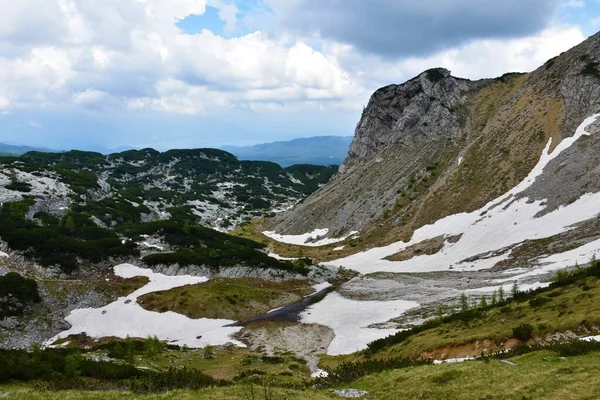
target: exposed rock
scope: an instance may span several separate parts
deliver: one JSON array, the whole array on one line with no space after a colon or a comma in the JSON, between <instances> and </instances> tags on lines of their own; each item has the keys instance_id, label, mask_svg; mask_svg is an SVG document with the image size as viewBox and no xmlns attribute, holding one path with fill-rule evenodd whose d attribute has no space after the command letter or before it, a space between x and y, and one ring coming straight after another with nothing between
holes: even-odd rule
<instances>
[{"instance_id":1,"label":"exposed rock","mask_svg":"<svg viewBox=\"0 0 600 400\"><path fill-rule=\"evenodd\" d=\"M526 177L537 162L548 140L552 139L552 149L564 138L572 136L583 120L600 110L600 73L594 73L594 62L600 61L600 33L528 74L508 74L499 78L473 82L453 77L444 69L430 70L401 85L391 85L377 90L364 110L348 155L340 171L331 182L294 209L275 218L270 229L282 234L301 234L317 228L328 228L332 237L357 229L370 246L409 239L415 230L451 214L476 210L491 200L505 193ZM551 211L586 193L600 191L599 135L582 139L548 165L552 179L538 182L525 195L534 200L547 199L547 211Z\"/></svg>"},{"instance_id":2,"label":"exposed rock","mask_svg":"<svg viewBox=\"0 0 600 400\"><path fill-rule=\"evenodd\" d=\"M368 395L370 393L368 392L363 390L351 389L339 389L335 390L332 390L333 393L342 398L361 398Z\"/></svg>"}]
</instances>

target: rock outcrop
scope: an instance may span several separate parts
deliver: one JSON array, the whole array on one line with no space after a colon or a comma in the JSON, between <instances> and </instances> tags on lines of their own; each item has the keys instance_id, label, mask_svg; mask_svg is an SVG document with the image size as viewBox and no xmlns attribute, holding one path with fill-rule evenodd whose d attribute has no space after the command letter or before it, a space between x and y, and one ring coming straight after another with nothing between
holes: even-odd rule
<instances>
[{"instance_id":1,"label":"rock outcrop","mask_svg":"<svg viewBox=\"0 0 600 400\"><path fill-rule=\"evenodd\" d=\"M296 208L272 221L273 229L282 234L300 234L318 228L329 228L330 235L336 236L352 230L361 231L364 246L379 245L409 238L416 229L446 216L475 210L506 192L526 177L537 162L551 137L551 150L565 138L571 136L585 118L600 111L600 32L567 52L547 62L535 71L525 74L510 73L495 79L472 81L456 78L445 69L431 69L401 85L391 85L377 90L364 110L348 155L340 171L330 183L312 195ZM570 180L569 195L555 196L551 202L553 207L557 207L588 191L597 190L598 174L593 140L585 140L555 161L555 170L563 170L561 177ZM540 197L556 190L547 185L536 189ZM583 169L571 165L582 159L587 160Z\"/></svg>"}]
</instances>

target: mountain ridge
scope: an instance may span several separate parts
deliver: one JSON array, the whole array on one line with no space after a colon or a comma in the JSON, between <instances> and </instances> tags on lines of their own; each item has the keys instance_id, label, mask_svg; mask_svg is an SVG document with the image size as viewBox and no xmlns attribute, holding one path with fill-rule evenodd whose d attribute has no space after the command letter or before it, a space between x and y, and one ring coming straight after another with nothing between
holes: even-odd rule
<instances>
[{"instance_id":1,"label":"mountain ridge","mask_svg":"<svg viewBox=\"0 0 600 400\"><path fill-rule=\"evenodd\" d=\"M314 136L316 137L300 138L294 139L287 141L279 141L248 146L223 146L220 148L234 154L241 160L262 160L275 162L285 167L296 164L337 165L342 163L347 153L352 137L350 136Z\"/></svg>"},{"instance_id":2,"label":"mountain ridge","mask_svg":"<svg viewBox=\"0 0 600 400\"><path fill-rule=\"evenodd\" d=\"M581 44L527 74L508 74L498 78L470 81L453 77L444 69L430 69L401 85L390 85L375 91L360 120L348 155L337 174L328 185L305 200L299 207L275 219L271 224L271 228L285 234L300 234L318 228L328 228L331 236L354 230L386 238L375 243L383 244L400 239L408 239L417 228L451 214L472 211L511 188L526 176L537 161L548 139L553 138L552 149L564 138L571 136L581 121L598 110L600 104L597 65L600 54L600 35L596 34Z\"/></svg>"}]
</instances>

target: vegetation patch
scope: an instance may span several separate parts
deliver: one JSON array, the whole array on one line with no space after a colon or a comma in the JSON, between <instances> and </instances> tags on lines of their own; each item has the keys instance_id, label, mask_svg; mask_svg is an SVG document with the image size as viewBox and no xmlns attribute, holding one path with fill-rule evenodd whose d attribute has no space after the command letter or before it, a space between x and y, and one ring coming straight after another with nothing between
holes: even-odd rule
<instances>
[{"instance_id":1,"label":"vegetation patch","mask_svg":"<svg viewBox=\"0 0 600 400\"><path fill-rule=\"evenodd\" d=\"M9 273L0 277L0 319L10 316L17 316L21 315L28 304L41 302L41 298L38 292L37 281L25 278L18 274L10 271Z\"/></svg>"},{"instance_id":2,"label":"vegetation patch","mask_svg":"<svg viewBox=\"0 0 600 400\"><path fill-rule=\"evenodd\" d=\"M138 299L139 304L147 310L160 312L173 311L187 316L191 318L216 318L240 321L264 314L272 309L288 305L297 302L312 291L307 281L296 281L276 282L254 279L215 279L199 285L190 285L166 291L147 294Z\"/></svg>"}]
</instances>

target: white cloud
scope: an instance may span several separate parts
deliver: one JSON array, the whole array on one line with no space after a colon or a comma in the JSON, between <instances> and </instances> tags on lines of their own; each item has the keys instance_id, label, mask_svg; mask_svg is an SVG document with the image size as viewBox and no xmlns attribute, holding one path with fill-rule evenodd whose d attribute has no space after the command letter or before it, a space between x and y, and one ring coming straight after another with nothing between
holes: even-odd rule
<instances>
[{"instance_id":1,"label":"white cloud","mask_svg":"<svg viewBox=\"0 0 600 400\"><path fill-rule=\"evenodd\" d=\"M197 35L186 35L174 23L191 14L205 13L206 2L195 0L140 0L125 2L118 0L29 0L13 4L7 14L24 22L28 30L36 30L37 25L49 25L46 33L24 41L23 24L7 24L0 28L0 37L12 42L13 55L3 51L0 60L0 96L13 99L3 103L15 105L68 104L97 109L107 101L136 108L147 107L173 112L194 113L216 106L225 106L241 102L264 101L292 101L328 99L345 95L345 90L350 87L347 77L334 60L300 42L279 41L258 31L247 35L227 39L206 30ZM237 20L237 7L221 3L219 15L226 23L226 29L234 30ZM63 22L55 27L46 20L50 19Z\"/></svg>"},{"instance_id":2,"label":"white cloud","mask_svg":"<svg viewBox=\"0 0 600 400\"><path fill-rule=\"evenodd\" d=\"M564 7L571 8L581 8L586 6L585 0L565 0L563 4Z\"/></svg>"},{"instance_id":3,"label":"white cloud","mask_svg":"<svg viewBox=\"0 0 600 400\"><path fill-rule=\"evenodd\" d=\"M191 14L204 14L207 4L205 0L23 0L5 4L0 19L0 110L54 106L74 107L85 110L148 109L180 114L210 113L216 109L232 109L260 113L299 111L304 107L321 110L350 108L358 109L367 101L371 91L384 84L401 82L432 66L446 66L456 75L474 78L495 76L511 70L531 70L551 57L583 40L583 35L577 27L554 27L527 38L507 40L480 40L427 57L393 60L364 55L352 46L322 39L306 38L285 31L253 32L227 39L207 30L195 35L184 34L175 23ZM207 0L219 9L219 17L226 23L225 32L236 32L241 17L234 3L217 0ZM267 0L275 14L289 10L295 1Z\"/></svg>"}]
</instances>

